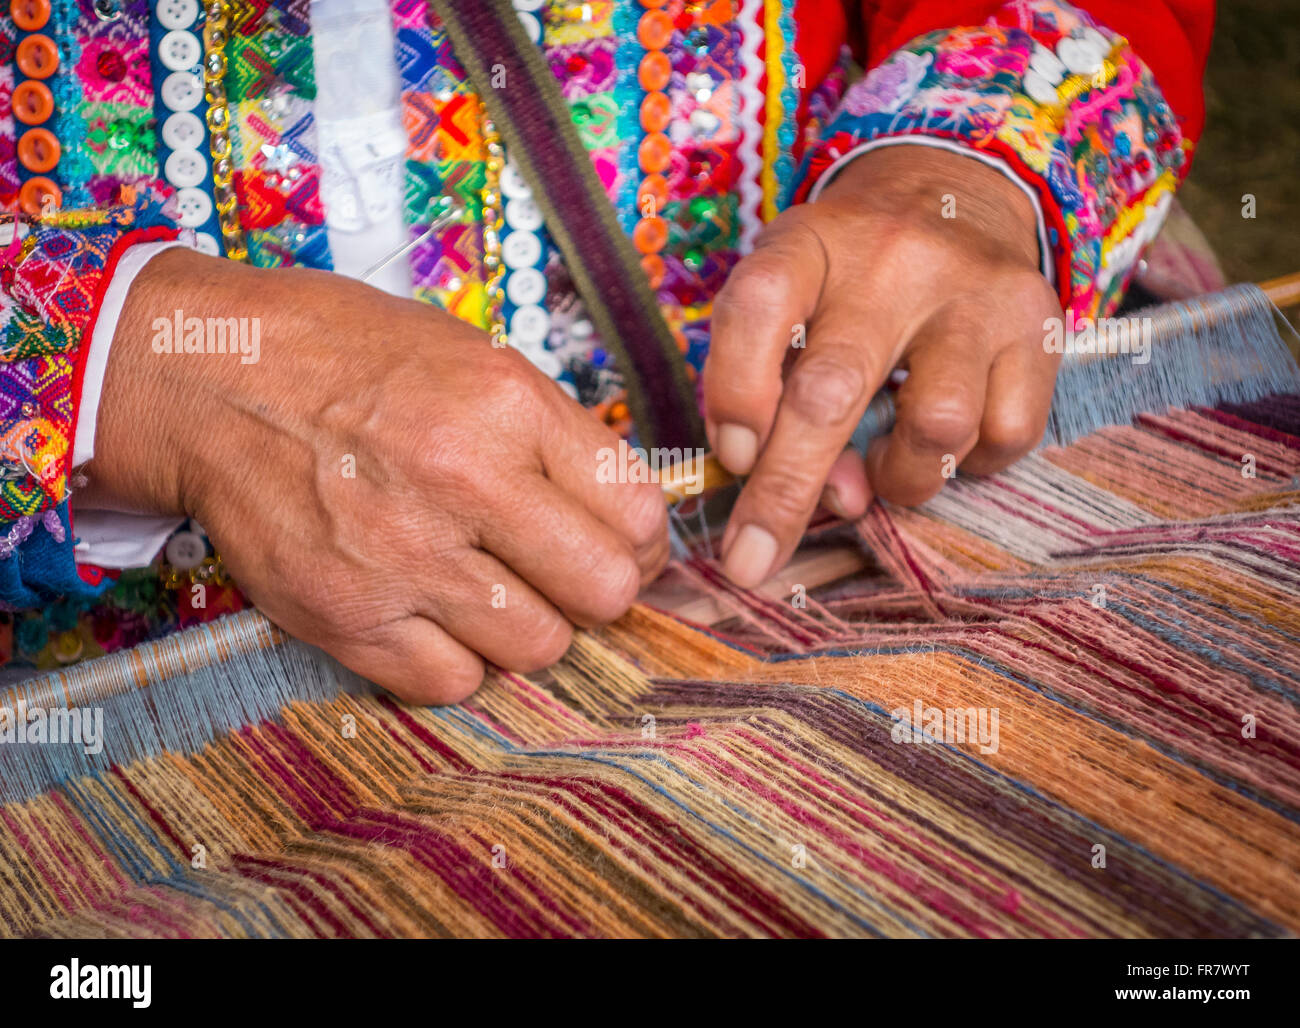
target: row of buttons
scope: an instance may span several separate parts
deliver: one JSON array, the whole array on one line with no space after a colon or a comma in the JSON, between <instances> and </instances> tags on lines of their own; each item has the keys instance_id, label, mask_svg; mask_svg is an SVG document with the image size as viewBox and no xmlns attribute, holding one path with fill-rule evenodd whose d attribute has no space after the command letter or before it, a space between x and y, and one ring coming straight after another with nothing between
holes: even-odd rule
<instances>
[{"instance_id":1,"label":"row of buttons","mask_svg":"<svg viewBox=\"0 0 1300 1028\"><path fill-rule=\"evenodd\" d=\"M551 378L560 372L559 361L544 348L551 329L551 318L543 304L548 289L545 275L537 266L542 260L544 248L540 234L544 220L530 187L515 165L507 163L501 174L500 187L504 201L503 218L510 231L501 244L501 258L508 271L505 283L506 298L516 308L510 318L508 336L510 342Z\"/></svg>"},{"instance_id":2,"label":"row of buttons","mask_svg":"<svg viewBox=\"0 0 1300 1028\"><path fill-rule=\"evenodd\" d=\"M1092 78L1102 71L1111 47L1110 42L1097 29L1089 27L1076 36L1066 36L1059 41L1055 53L1040 43L1035 43L1030 62L1030 67L1023 78L1023 89L1037 103L1052 107L1060 102L1058 88L1068 74Z\"/></svg>"},{"instance_id":3,"label":"row of buttons","mask_svg":"<svg viewBox=\"0 0 1300 1028\"><path fill-rule=\"evenodd\" d=\"M214 202L202 187L207 177L208 164L202 150L207 138L202 120L195 111L203 97L203 83L199 70L203 57L202 42L193 30L199 17L198 0L158 0L154 12L159 24L167 30L158 41L158 60L169 72L159 89L159 97L169 113L161 127L161 141L171 152L165 160L162 169L166 181L177 190L178 219L183 227L197 229L208 223L214 212ZM217 239L210 232L200 232L195 236L198 249L213 256L221 254Z\"/></svg>"},{"instance_id":4,"label":"row of buttons","mask_svg":"<svg viewBox=\"0 0 1300 1028\"><path fill-rule=\"evenodd\" d=\"M665 91L671 79L671 63L666 51L676 27L673 19L663 8L663 0L641 0L644 11L637 24L637 37L645 51L638 68L638 81L645 93L640 109L640 123L644 134L638 149L638 164L644 176L638 191L638 207L643 213L633 232L633 243L643 256L641 262L652 288L659 288L665 276L665 264L661 254L669 242L669 227L659 213L668 200L668 185L664 172L668 169L672 155L672 145L667 133L672 115L672 103ZM679 17L687 24L680 26L684 32L693 18L689 11L684 9Z\"/></svg>"},{"instance_id":5,"label":"row of buttons","mask_svg":"<svg viewBox=\"0 0 1300 1028\"><path fill-rule=\"evenodd\" d=\"M45 125L55 114L55 100L46 81L58 70L60 62L57 46L51 37L41 32L49 23L51 12L50 0L11 0L10 15L17 28L28 33L16 46L14 54L18 72L25 78L15 84L10 101L15 119L28 127L18 139L16 148L18 163L30 174L19 190L19 204L29 216L38 216L61 203L61 192L53 180L46 175L58 165L61 155L61 145L55 134Z\"/></svg>"}]
</instances>

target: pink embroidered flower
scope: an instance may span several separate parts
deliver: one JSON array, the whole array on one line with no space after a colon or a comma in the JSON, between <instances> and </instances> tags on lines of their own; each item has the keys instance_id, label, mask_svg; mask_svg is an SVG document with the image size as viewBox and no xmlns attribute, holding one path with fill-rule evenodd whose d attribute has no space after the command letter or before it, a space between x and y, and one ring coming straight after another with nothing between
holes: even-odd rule
<instances>
[{"instance_id":1,"label":"pink embroidered flower","mask_svg":"<svg viewBox=\"0 0 1300 1028\"><path fill-rule=\"evenodd\" d=\"M136 106L148 106L152 104L147 40L129 41L107 38L88 40L77 64L77 73L82 86L84 100L92 102L107 102L126 103Z\"/></svg>"},{"instance_id":2,"label":"pink embroidered flower","mask_svg":"<svg viewBox=\"0 0 1300 1028\"><path fill-rule=\"evenodd\" d=\"M871 114L895 112L911 97L929 71L933 57L932 53L918 54L901 49L889 59L870 72L865 78L846 93L841 112L852 116L861 117Z\"/></svg>"}]
</instances>

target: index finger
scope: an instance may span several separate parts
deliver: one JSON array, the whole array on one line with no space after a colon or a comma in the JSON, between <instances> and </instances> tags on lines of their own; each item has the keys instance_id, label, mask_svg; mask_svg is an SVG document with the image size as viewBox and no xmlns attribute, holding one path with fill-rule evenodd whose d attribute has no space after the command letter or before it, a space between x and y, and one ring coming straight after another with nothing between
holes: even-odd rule
<instances>
[{"instance_id":1,"label":"index finger","mask_svg":"<svg viewBox=\"0 0 1300 1028\"><path fill-rule=\"evenodd\" d=\"M814 327L814 337L807 352L797 361L788 378L771 436L732 513L723 541L724 571L738 586L755 587L790 557L816 507L830 469L847 444L870 399L887 374L891 348L862 342L863 324L843 316Z\"/></svg>"},{"instance_id":2,"label":"index finger","mask_svg":"<svg viewBox=\"0 0 1300 1028\"><path fill-rule=\"evenodd\" d=\"M786 357L818 304L826 272L826 258L819 236L803 222L803 209L795 208L778 218L760 235L756 248L737 265L713 304L710 346L703 375L707 433L719 461L734 474L748 474L769 433L782 395L782 371Z\"/></svg>"}]
</instances>

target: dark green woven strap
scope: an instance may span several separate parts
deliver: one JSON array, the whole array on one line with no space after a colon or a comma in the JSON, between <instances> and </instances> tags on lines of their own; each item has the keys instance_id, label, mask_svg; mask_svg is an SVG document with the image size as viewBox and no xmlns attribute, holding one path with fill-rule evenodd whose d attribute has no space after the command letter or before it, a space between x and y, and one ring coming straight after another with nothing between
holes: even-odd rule
<instances>
[{"instance_id":1,"label":"dark green woven strap","mask_svg":"<svg viewBox=\"0 0 1300 1028\"><path fill-rule=\"evenodd\" d=\"M505 141L512 160L532 189L549 231L561 251L591 319L606 346L613 351L626 385L639 440L644 446L687 447L704 446L703 429L685 363L641 267L639 256L622 228L575 127L556 78L536 44L529 39L510 0L431 0L471 81Z\"/></svg>"}]
</instances>

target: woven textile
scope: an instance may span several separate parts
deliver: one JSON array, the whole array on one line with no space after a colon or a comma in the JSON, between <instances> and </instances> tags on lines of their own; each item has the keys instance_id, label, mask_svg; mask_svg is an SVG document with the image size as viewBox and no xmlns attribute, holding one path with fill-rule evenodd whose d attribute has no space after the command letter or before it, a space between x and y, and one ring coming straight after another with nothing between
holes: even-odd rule
<instances>
[{"instance_id":1,"label":"woven textile","mask_svg":"<svg viewBox=\"0 0 1300 1028\"><path fill-rule=\"evenodd\" d=\"M723 616L707 630L642 606L599 635L581 635L563 664L533 679L497 674L462 707L421 710L329 685L329 664L290 644L278 660L230 655L208 676L104 700L107 746L80 774L48 789L47 747L28 761L1 745L0 926L6 934L249 935L664 935L1275 936L1300 929L1300 398L1276 398L1249 406L1168 413L1037 454L992 480L958 480L920 511L877 507L858 525L822 528L820 537L854 533L874 555L864 572L806 597L734 592L704 558L669 572ZM929 741L901 730L913 709L997 711L996 743ZM260 667L255 693L235 694L236 668Z\"/></svg>"}]
</instances>

